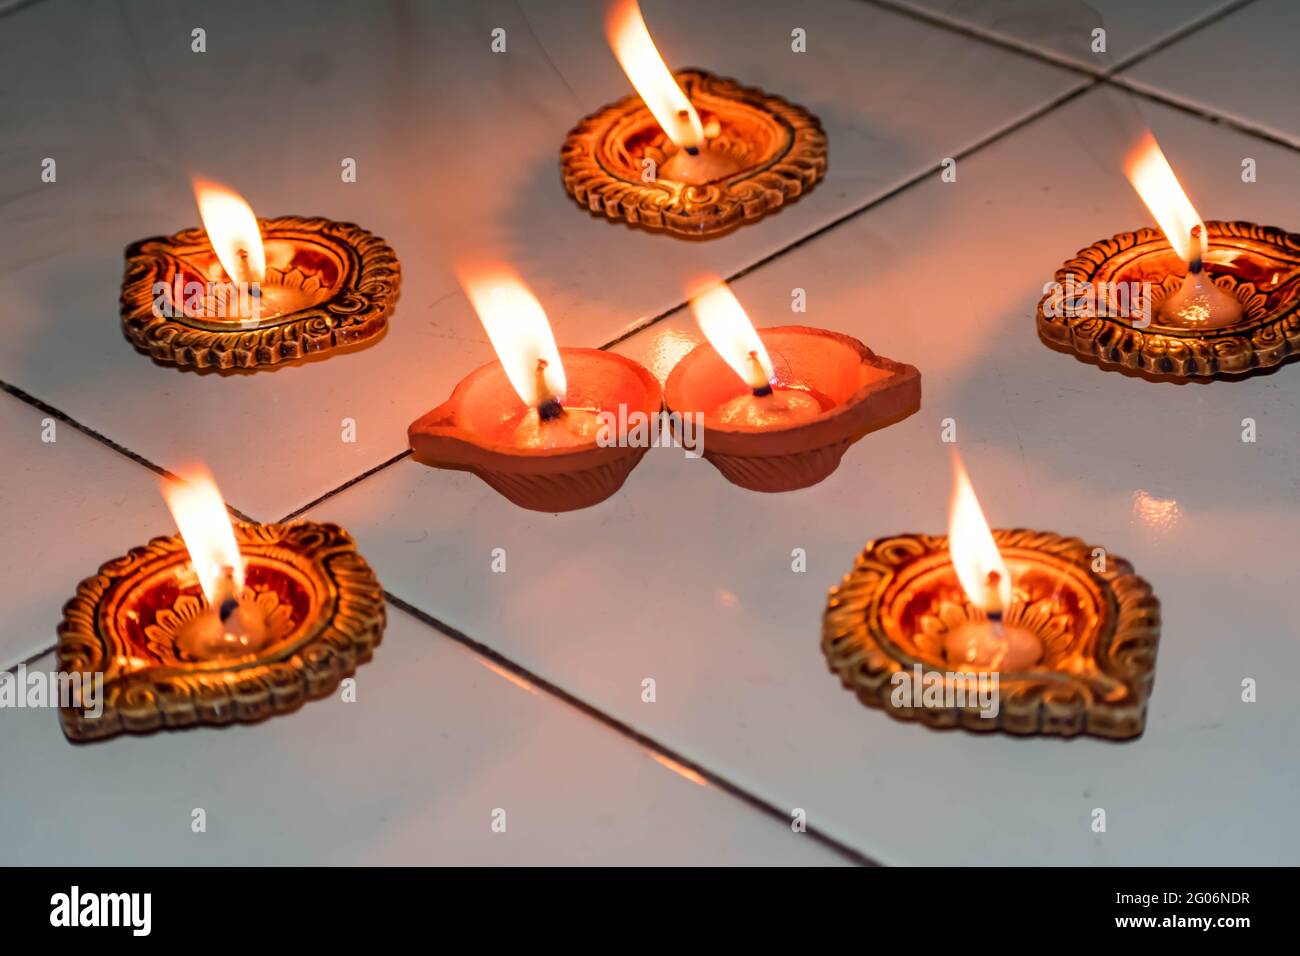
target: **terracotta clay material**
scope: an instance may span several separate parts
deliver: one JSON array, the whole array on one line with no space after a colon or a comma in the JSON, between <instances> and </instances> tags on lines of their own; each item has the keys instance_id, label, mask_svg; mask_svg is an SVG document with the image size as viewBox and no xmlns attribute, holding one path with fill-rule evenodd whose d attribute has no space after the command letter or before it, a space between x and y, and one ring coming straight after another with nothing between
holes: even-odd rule
<instances>
[{"instance_id":1,"label":"terracotta clay material","mask_svg":"<svg viewBox=\"0 0 1300 956\"><path fill-rule=\"evenodd\" d=\"M867 705L902 720L913 720L941 729L1070 736L1086 734L1113 740L1133 739L1143 733L1153 686L1161 623L1160 605L1150 585L1123 559L1107 551L1104 563L1096 561L1103 548L1045 530L993 530L994 540L1013 577L1012 599L1003 619L1007 628L1033 634L1041 644L1042 656L1036 662L1000 671L996 690L1000 704L990 712L972 697L941 695L928 702L897 693L899 674L927 674L951 691L978 669L949 662L944 647L949 634L969 623L988 623L985 612L972 606L958 580L946 537L917 534L898 535L869 542L841 583L831 589L823 621L822 648L832 672Z\"/></svg>"},{"instance_id":2,"label":"terracotta clay material","mask_svg":"<svg viewBox=\"0 0 1300 956\"><path fill-rule=\"evenodd\" d=\"M1147 227L1101 240L1084 249L1055 272L1053 285L1038 304L1037 325L1041 339L1052 348L1071 352L1106 369L1128 370L1157 381L1183 381L1235 376L1280 364L1300 354L1300 234L1247 222L1206 221L1208 248L1204 272L1219 290L1237 301L1241 308L1240 321L1224 327L1204 329L1164 326L1158 309L1163 301L1178 290L1188 269L1161 232ZM1151 286L1152 323L1145 327L1136 326L1132 319L1070 302L1065 290L1142 286Z\"/></svg>"},{"instance_id":3,"label":"terracotta clay material","mask_svg":"<svg viewBox=\"0 0 1300 956\"><path fill-rule=\"evenodd\" d=\"M586 117L569 133L560 153L564 189L594 215L686 239L712 239L774 212L811 190L826 175L828 143L819 119L805 109L763 91L701 70L682 70L674 76L699 113L707 140L696 156L681 151L667 138L638 94L631 95Z\"/></svg>"},{"instance_id":4,"label":"terracotta clay material","mask_svg":"<svg viewBox=\"0 0 1300 956\"><path fill-rule=\"evenodd\" d=\"M503 420L523 407L498 361L476 369L459 383L448 400L410 425L407 433L415 460L430 466L472 471L513 503L534 511L564 512L596 505L617 491L650 446L648 441L631 448L621 443L603 446L594 439L574 447L532 448L506 443L491 437ZM623 356L596 349L560 348L568 386L565 407L610 412L620 423L643 414L652 427L662 407L662 391L656 378L643 366Z\"/></svg>"},{"instance_id":5,"label":"terracotta clay material","mask_svg":"<svg viewBox=\"0 0 1300 956\"><path fill-rule=\"evenodd\" d=\"M64 677L103 675L102 713L96 715L74 705L60 707L60 718L67 738L78 741L196 725L253 722L295 710L305 701L329 695L379 645L386 622L384 595L377 579L346 531L336 525L311 522L266 525L234 523L234 534L245 564L246 584L240 600L257 609L270 639L256 649L195 657L186 632L209 609L181 537L159 537L103 564L96 574L82 581L64 608L57 648L60 671Z\"/></svg>"},{"instance_id":6,"label":"terracotta clay material","mask_svg":"<svg viewBox=\"0 0 1300 956\"><path fill-rule=\"evenodd\" d=\"M289 291L295 308L250 319L223 296L237 289L224 274L206 232L201 227L136 242L126 249L126 269L119 301L124 334L136 347L161 362L188 369L257 370L322 354L351 350L377 340L384 333L400 293L400 265L392 249L383 240L354 224L315 217L288 216L257 221L266 249L267 269L263 292ZM221 286L222 299L206 295L190 309L185 290L190 283ZM159 310L158 288L166 289L166 312Z\"/></svg>"},{"instance_id":7,"label":"terracotta clay material","mask_svg":"<svg viewBox=\"0 0 1300 956\"><path fill-rule=\"evenodd\" d=\"M845 450L864 435L910 416L921 407L921 378L917 368L876 355L861 342L841 333L808 327L786 326L758 330L776 369L775 387L806 389L831 405L812 420L782 427L720 426L712 414L724 403L747 392L747 388L709 343L701 344L684 357L670 373L665 386L665 403L670 411L684 415L700 412L704 415L703 454L730 482L754 491L777 492L809 487L823 480L837 468Z\"/></svg>"}]
</instances>

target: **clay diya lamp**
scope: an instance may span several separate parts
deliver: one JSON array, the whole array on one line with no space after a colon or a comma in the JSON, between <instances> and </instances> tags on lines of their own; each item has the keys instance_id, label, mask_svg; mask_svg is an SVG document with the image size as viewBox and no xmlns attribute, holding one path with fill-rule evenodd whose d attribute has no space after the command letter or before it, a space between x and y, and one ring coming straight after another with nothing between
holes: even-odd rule
<instances>
[{"instance_id":1,"label":"clay diya lamp","mask_svg":"<svg viewBox=\"0 0 1300 956\"><path fill-rule=\"evenodd\" d=\"M329 694L359 663L369 660L385 626L384 596L375 576L346 532L334 525L305 522L267 525L231 522L211 475L196 469L185 483L170 483L163 488L180 530L180 536L160 537L102 565L96 574L82 582L64 608L57 649L60 672L74 682L103 674L102 713L84 698L59 712L68 739L81 741L195 725L255 721L297 709L304 701Z\"/></svg>"},{"instance_id":2,"label":"clay diya lamp","mask_svg":"<svg viewBox=\"0 0 1300 956\"><path fill-rule=\"evenodd\" d=\"M754 88L695 69L671 74L654 45L635 0L621 0L612 7L606 25L612 49L637 92L584 118L568 135L561 151L561 172L566 191L592 214L685 238L712 238L757 220L807 192L824 176L827 165L827 140L819 120L804 109Z\"/></svg>"},{"instance_id":3,"label":"clay diya lamp","mask_svg":"<svg viewBox=\"0 0 1300 956\"><path fill-rule=\"evenodd\" d=\"M1024 529L990 531L959 459L948 536L909 534L870 541L840 585L831 590L823 624L822 647L832 672L868 706L936 728L1068 736L1087 734L1110 739L1130 739L1143 733L1153 680L1160 626L1160 606L1149 585L1122 559L1075 538Z\"/></svg>"},{"instance_id":4,"label":"clay diya lamp","mask_svg":"<svg viewBox=\"0 0 1300 956\"><path fill-rule=\"evenodd\" d=\"M1246 222L1202 222L1153 137L1149 136L1128 156L1127 175L1160 225L1160 231L1144 228L1093 243L1064 264L1038 305L1037 326L1043 341L1106 367L1131 369L1153 379L1181 381L1234 375L1278 364L1300 351L1300 235Z\"/></svg>"},{"instance_id":5,"label":"clay diya lamp","mask_svg":"<svg viewBox=\"0 0 1300 956\"><path fill-rule=\"evenodd\" d=\"M518 278L504 270L494 270L465 278L466 291L483 322L499 360L476 369L458 384L449 399L411 424L407 433L415 461L435 467L471 471L516 505L535 511L564 512L596 505L616 492L649 448L663 402L659 383L645 367L623 356L596 349L557 347L543 308Z\"/></svg>"},{"instance_id":6,"label":"clay diya lamp","mask_svg":"<svg viewBox=\"0 0 1300 956\"><path fill-rule=\"evenodd\" d=\"M120 305L124 334L135 346L161 362L194 369L257 369L311 356L355 348L382 335L400 292L400 267L392 248L356 224L293 216L258 220L241 197L217 183L194 181L203 227L139 241L128 247Z\"/></svg>"},{"instance_id":7,"label":"clay diya lamp","mask_svg":"<svg viewBox=\"0 0 1300 956\"><path fill-rule=\"evenodd\" d=\"M670 413L695 416L703 429L702 453L730 482L753 491L778 492L808 487L822 481L837 468L846 449L864 435L909 416L921 407L921 379L916 368L876 355L861 342L849 336L821 329L793 326L755 329L727 285L717 282L691 298L692 307L708 342L695 347L673 368L665 384L665 403Z\"/></svg>"}]
</instances>

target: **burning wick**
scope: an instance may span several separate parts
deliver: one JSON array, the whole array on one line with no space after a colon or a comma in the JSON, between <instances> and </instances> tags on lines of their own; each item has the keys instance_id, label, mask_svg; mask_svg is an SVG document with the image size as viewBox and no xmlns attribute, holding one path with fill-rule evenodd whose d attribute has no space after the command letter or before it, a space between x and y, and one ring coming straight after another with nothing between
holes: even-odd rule
<instances>
[{"instance_id":1,"label":"burning wick","mask_svg":"<svg viewBox=\"0 0 1300 956\"><path fill-rule=\"evenodd\" d=\"M610 8L606 21L607 38L615 55L629 80L666 138L662 148L666 159L659 165L659 179L688 186L705 184L733 176L744 168L742 162L728 151L712 148L706 139L719 133L712 121L706 128L696 109L671 73L654 44L636 0L619 0Z\"/></svg>"},{"instance_id":2,"label":"burning wick","mask_svg":"<svg viewBox=\"0 0 1300 956\"><path fill-rule=\"evenodd\" d=\"M243 656L261 649L270 636L265 618L252 593L244 588L244 565L223 501L212 477L205 469L191 468L183 481L163 483L162 491L180 531L205 600L205 607L182 627L176 637L177 648L187 658L202 660Z\"/></svg>"},{"instance_id":3,"label":"burning wick","mask_svg":"<svg viewBox=\"0 0 1300 956\"><path fill-rule=\"evenodd\" d=\"M235 595L234 570L232 566L223 566L221 574L221 582L219 586L219 594L224 595L218 603L218 614L220 621L224 624L235 612L239 608L238 600Z\"/></svg>"},{"instance_id":4,"label":"burning wick","mask_svg":"<svg viewBox=\"0 0 1300 956\"><path fill-rule=\"evenodd\" d=\"M1204 270L1208 247L1203 225L1197 224L1190 229L1191 249L1195 250L1193 256L1188 262L1188 272L1179 290L1165 300L1161 305L1159 312L1163 325L1197 329L1213 329L1234 325L1240 321L1242 314L1240 303L1234 298L1221 290Z\"/></svg>"},{"instance_id":5,"label":"burning wick","mask_svg":"<svg viewBox=\"0 0 1300 956\"><path fill-rule=\"evenodd\" d=\"M312 305L313 297L300 288L274 283L266 286L267 271L266 251L258 222L251 208L243 198L229 188L214 182L196 179L193 184L202 222L217 261L208 276L210 281L230 281L248 287L248 293L255 305L249 314L222 312L219 317L234 319L270 319L300 311Z\"/></svg>"},{"instance_id":6,"label":"burning wick","mask_svg":"<svg viewBox=\"0 0 1300 956\"><path fill-rule=\"evenodd\" d=\"M684 125L689 125L690 121L690 111L683 109L678 111L678 118ZM689 144L684 147L686 152L693 157L699 155L699 145Z\"/></svg>"},{"instance_id":7,"label":"burning wick","mask_svg":"<svg viewBox=\"0 0 1300 956\"><path fill-rule=\"evenodd\" d=\"M950 511L949 546L959 582L969 602L984 613L984 618L971 617L945 635L943 645L945 658L950 665L966 671L1019 671L1033 666L1042 659L1044 649L1040 638L1031 631L1004 623L1004 612L1012 596L1009 572L997 547L960 458L954 454L954 487Z\"/></svg>"},{"instance_id":8,"label":"burning wick","mask_svg":"<svg viewBox=\"0 0 1300 956\"><path fill-rule=\"evenodd\" d=\"M520 448L543 449L573 447L594 442L600 427L597 409L566 406L568 384L564 365L545 311L520 278L507 267L499 265L481 266L459 265L458 276L483 326L521 407L501 409L492 436L503 443Z\"/></svg>"},{"instance_id":9,"label":"burning wick","mask_svg":"<svg viewBox=\"0 0 1300 956\"><path fill-rule=\"evenodd\" d=\"M748 388L748 392L726 400L705 415L721 424L756 428L779 427L809 420L818 416L833 403L820 400L810 389L776 386L773 364L763 342L729 287L719 279L709 279L702 291L692 295L690 302L700 328L716 352Z\"/></svg>"},{"instance_id":10,"label":"burning wick","mask_svg":"<svg viewBox=\"0 0 1300 956\"><path fill-rule=\"evenodd\" d=\"M537 407L538 416L541 421L550 421L564 415L565 411L559 399L549 393L545 378L545 373L548 366L547 359L539 358L537 363L536 380L538 394L542 399Z\"/></svg>"},{"instance_id":11,"label":"burning wick","mask_svg":"<svg viewBox=\"0 0 1300 956\"><path fill-rule=\"evenodd\" d=\"M1203 226L1199 224L1191 228L1190 234L1193 244L1197 251L1196 255L1189 264L1189 274L1196 275L1202 271L1205 257L1208 251L1208 244L1204 235Z\"/></svg>"},{"instance_id":12,"label":"burning wick","mask_svg":"<svg viewBox=\"0 0 1300 956\"><path fill-rule=\"evenodd\" d=\"M753 388L752 393L754 397L762 398L773 394L773 388L770 381L767 381ZM748 356L749 360L756 371L761 376L765 377L757 351L749 351Z\"/></svg>"},{"instance_id":13,"label":"burning wick","mask_svg":"<svg viewBox=\"0 0 1300 956\"><path fill-rule=\"evenodd\" d=\"M1003 611L1001 604L1000 592L1001 574L996 570L990 570L986 578L985 599L986 616L1000 636L1002 630Z\"/></svg>"},{"instance_id":14,"label":"burning wick","mask_svg":"<svg viewBox=\"0 0 1300 956\"><path fill-rule=\"evenodd\" d=\"M1221 328L1237 324L1243 315L1240 303L1215 285L1205 270L1208 253L1208 238L1203 222L1182 188L1167 160L1153 136L1148 133L1126 161L1126 174L1175 251L1187 265L1188 271L1180 288L1162 302L1158 311L1158 324L1168 327L1201 330Z\"/></svg>"}]
</instances>

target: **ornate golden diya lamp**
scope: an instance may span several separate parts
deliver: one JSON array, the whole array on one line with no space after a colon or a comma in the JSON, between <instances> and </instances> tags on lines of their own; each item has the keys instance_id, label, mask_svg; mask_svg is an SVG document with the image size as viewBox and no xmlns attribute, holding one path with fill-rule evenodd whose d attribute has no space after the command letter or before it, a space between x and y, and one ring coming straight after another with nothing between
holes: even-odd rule
<instances>
[{"instance_id":1,"label":"ornate golden diya lamp","mask_svg":"<svg viewBox=\"0 0 1300 956\"><path fill-rule=\"evenodd\" d=\"M916 368L876 355L857 339L836 332L794 325L756 330L728 286L719 280L708 280L690 300L695 316L708 341L689 352L672 370L665 385L665 404L672 413L703 416L703 454L730 482L754 491L776 492L808 487L828 477L838 466L845 451L866 434L913 414L921 405L921 379Z\"/></svg>"},{"instance_id":2,"label":"ornate golden diya lamp","mask_svg":"<svg viewBox=\"0 0 1300 956\"><path fill-rule=\"evenodd\" d=\"M411 424L407 434L415 460L434 467L472 471L513 503L533 511L560 512L593 506L616 492L650 447L649 428L657 427L663 399L659 383L648 370L631 359L598 349L558 348L543 308L516 275L501 266L478 270L462 270L462 281L499 358L472 372L457 385L449 399ZM640 438L629 438L629 430L644 425Z\"/></svg>"},{"instance_id":3,"label":"ornate golden diya lamp","mask_svg":"<svg viewBox=\"0 0 1300 956\"><path fill-rule=\"evenodd\" d=\"M1092 244L1063 265L1037 307L1038 331L1045 342L1102 364L1136 370L1154 377L1178 380L1231 375L1278 364L1300 350L1300 235L1246 222L1202 222L1155 140L1149 134L1127 159L1126 174L1160 225L1160 231L1144 228ZM1142 303L1139 308L1107 309L1118 297Z\"/></svg>"},{"instance_id":4,"label":"ornate golden diya lamp","mask_svg":"<svg viewBox=\"0 0 1300 956\"><path fill-rule=\"evenodd\" d=\"M400 290L400 267L392 248L356 224L293 216L258 220L244 199L217 183L194 181L203 227L135 242L126 250L126 269L121 296L121 317L125 334L135 346L160 361L185 368L254 369L361 345L383 334Z\"/></svg>"},{"instance_id":5,"label":"ornate golden diya lamp","mask_svg":"<svg viewBox=\"0 0 1300 956\"><path fill-rule=\"evenodd\" d=\"M84 580L64 608L57 653L62 674L103 675L103 710L98 716L78 705L60 710L65 735L77 741L191 725L257 721L331 692L359 663L369 660L385 626L384 598L378 582L347 533L333 524L232 524L211 475L196 468L185 483L164 484L164 493L180 528L180 536L160 537L102 565L96 575Z\"/></svg>"},{"instance_id":6,"label":"ornate golden diya lamp","mask_svg":"<svg viewBox=\"0 0 1300 956\"><path fill-rule=\"evenodd\" d=\"M768 214L812 188L826 174L827 141L818 119L802 108L780 98L697 69L670 74L652 41L635 0L622 0L611 8L606 27L612 48L638 95L631 95L584 119L569 133L561 151L561 170L566 191L594 214L687 238L711 238Z\"/></svg>"},{"instance_id":7,"label":"ornate golden diya lamp","mask_svg":"<svg viewBox=\"0 0 1300 956\"><path fill-rule=\"evenodd\" d=\"M1130 563L1074 538L1024 529L989 531L965 470L957 459L949 536L904 535L870 541L840 585L831 590L823 625L822 646L831 669L862 702L904 720L918 720L932 727L1071 736L1083 733L1123 740L1142 734L1152 685L1160 626L1159 604L1147 582L1135 575ZM994 707L972 692L976 676L997 693Z\"/></svg>"}]
</instances>

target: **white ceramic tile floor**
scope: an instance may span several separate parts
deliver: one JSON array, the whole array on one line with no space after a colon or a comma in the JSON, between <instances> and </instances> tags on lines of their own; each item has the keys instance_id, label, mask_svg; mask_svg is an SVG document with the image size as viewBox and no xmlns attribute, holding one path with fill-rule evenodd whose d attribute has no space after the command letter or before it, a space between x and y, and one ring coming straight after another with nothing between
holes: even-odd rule
<instances>
[{"instance_id":1,"label":"white ceramic tile floor","mask_svg":"<svg viewBox=\"0 0 1300 956\"><path fill-rule=\"evenodd\" d=\"M1068 146L1078 131L1102 128L1109 101L1091 93L964 162L957 183L927 182L748 275L735 288L759 324L788 323L791 288L807 289L808 321L856 334L882 353L919 365L925 382L922 412L852 448L838 474L816 489L768 497L732 488L708 465L666 450L651 453L615 498L586 512L544 517L515 510L474 478L402 462L312 512L350 527L393 592L780 806L802 806L828 833L887 863L1113 863L1282 862L1300 850L1300 831L1285 816L1297 778L1293 704L1284 693L1247 705L1239 700L1241 678L1291 672L1300 662L1289 594L1300 513L1297 503L1296 366L1237 383L1167 386L1109 373L1044 348L1034 332L1033 305L1056 266L1089 241L1148 221L1121 173ZM939 422L955 417L961 446L993 522L1075 533L1133 560L1164 600L1164 636L1148 731L1133 744L937 734L864 709L828 674L817 643L825 594L869 537L916 530L943 531L951 474ZM1246 138L1160 107L1150 115L1191 194L1206 198L1205 215L1265 219L1300 200L1300 155L1258 142L1249 146L1290 173L1246 188L1233 171ZM692 337L689 319L679 314L619 346L664 374ZM1115 836L1100 837L1087 826L1094 806L1106 806ZM1241 444L1241 418L1257 420L1260 442ZM507 573L487 573L493 548L506 549ZM807 573L789 571L796 546L808 553ZM640 701L645 677L657 680L657 703Z\"/></svg>"},{"instance_id":2,"label":"white ceramic tile floor","mask_svg":"<svg viewBox=\"0 0 1300 956\"><path fill-rule=\"evenodd\" d=\"M100 564L157 535L174 531L153 474L128 458L8 394L0 393L0 515L4 516L3 546L0 550L0 608L4 611L0 632L0 671L53 646L62 608L81 580L95 573Z\"/></svg>"},{"instance_id":3,"label":"white ceramic tile floor","mask_svg":"<svg viewBox=\"0 0 1300 956\"><path fill-rule=\"evenodd\" d=\"M855 447L829 482L789 496L762 496L730 487L708 464L654 451L610 502L560 518L516 510L475 478L398 461L313 509L308 516L345 523L390 591L778 810L806 809L811 826L883 863L1278 863L1295 859L1300 833L1288 814L1298 781L1294 709L1278 679L1300 663L1289 593L1300 526L1296 366L1231 384L1161 386L1105 372L1042 347L1033 331L1033 303L1059 262L1090 241L1149 221L1116 167L1115 116L1093 91L961 160L956 184L929 179L748 273L735 289L760 324L788 323L791 288L808 290L807 323L841 329L923 370L923 411ZM406 422L438 401L488 350L449 269L454 254L504 253L537 289L564 342L595 345L678 302L680 284L704 268L730 275L874 199L1076 87L1082 77L858 0L785 7L645 0L649 24L676 65L702 65L778 91L820 112L831 134L831 173L817 191L773 219L712 244L683 244L591 220L563 194L554 165L559 140L580 114L627 91L599 32L599 6L535 3L368 6L364 30L350 4L276 4L250 29L237 10L137 2L126 13L43 0L0 22L0 89L0 113L19 134L0 151L0 292L10 304L0 375L164 468L205 457L237 507L272 520L401 452ZM512 685L447 637L393 609L386 641L360 673L360 702L323 701L262 725L67 745L51 712L1 711L0 753L24 771L0 777L0 845L14 862L380 862L843 863L843 857L719 789L685 781L590 715ZM1164 634L1147 735L1125 745L933 733L862 708L826 670L817 642L825 594L870 536L943 528L950 473L938 422L956 417L961 447L993 522L1074 532L1133 560L1164 600ZM196 166L237 186L265 213L309 212L358 221L390 239L404 263L403 297L389 335L371 350L260 376L196 376L154 366L121 339L115 305L125 243L195 222L184 174ZM23 624L0 631L4 667L41 648L74 584L104 559L170 528L148 470L61 424L56 448L34 448L43 414L4 396L5 610ZM1174 111L1143 106L1203 215L1282 224L1300 197L1300 153ZM1136 12L1105 8L1114 54L1147 48L1218 5L1198 1ZM680 311L619 345L663 374L697 336ZM488 57L484 37L498 24L509 31L510 56ZM1198 83L1171 67L1158 83L1170 97ZM343 189L335 158L356 155L361 179ZM511 805L509 835L490 834L490 808ZM1273 57L1262 68L1281 90L1295 68ZM189 832L192 807L208 808L210 841ZM787 53L791 26L809 29L810 54ZM59 183L38 184L42 156L59 155ZM189 29L208 27L207 60L189 52ZM1241 184L1241 155L1273 172ZM358 443L338 442L340 418L358 420ZM244 138L207 125L233 110ZM1058 57L1050 31L1019 38ZM1258 703L1239 701L1244 676L1260 680ZM1281 43L1270 21L1250 20L1264 44ZM1257 420L1259 442L1239 442L1242 418ZM1108 834L1088 828L1096 806L1108 811ZM790 572L792 548L808 550L807 572ZM1251 6L1205 29L1234 31ZM507 573L489 573L495 547L507 549ZM642 703L643 678L657 680L657 701ZM1231 96L1204 105L1239 115ZM1080 5L1056 4L1068 26Z\"/></svg>"},{"instance_id":4,"label":"white ceramic tile floor","mask_svg":"<svg viewBox=\"0 0 1300 956\"><path fill-rule=\"evenodd\" d=\"M887 6L899 6L941 18L955 25L1057 58L1094 72L1107 72L1183 30L1200 23L1233 4L1234 0L1145 0L1139 4L1126 0L1055 0L1046 3L1041 0L875 0ZM1105 48L1094 50L1094 30L1105 29Z\"/></svg>"},{"instance_id":5,"label":"white ceramic tile floor","mask_svg":"<svg viewBox=\"0 0 1300 956\"><path fill-rule=\"evenodd\" d=\"M840 865L846 858L768 815L674 771L622 736L561 703L509 680L464 648L403 613L390 608L390 623L375 658L357 670L356 701L346 704L336 695L260 725L201 729L80 746L66 744L55 715L47 710L0 710L0 755L8 771L0 777L0 861L12 865L342 865L730 864ZM192 831L194 809L205 810L207 832ZM491 829L497 809L504 810L505 832ZM49 672L52 655L29 665Z\"/></svg>"},{"instance_id":6,"label":"white ceramic tile floor","mask_svg":"<svg viewBox=\"0 0 1300 956\"><path fill-rule=\"evenodd\" d=\"M1121 74L1127 83L1169 96L1192 107L1230 117L1249 128L1259 129L1300 147L1300 116L1293 95L1297 73L1295 49L1300 30L1300 6L1288 0L1257 0L1245 7L1157 53Z\"/></svg>"},{"instance_id":7,"label":"white ceramic tile floor","mask_svg":"<svg viewBox=\"0 0 1300 956\"><path fill-rule=\"evenodd\" d=\"M232 504L265 521L281 517L405 449L405 425L443 399L460 377L489 356L479 323L454 285L452 258L505 255L531 283L565 344L598 345L680 301L680 289L703 268L730 275L898 185L1080 82L1069 73L853 0L827 0L800 11L814 38L813 54L789 53L789 31L773 5L711 4L703 21L692 4L646 6L676 57L777 90L822 114L831 138L830 175L815 191L774 218L709 244L686 243L595 220L564 194L557 168L564 133L586 112L630 91L602 37L600 4L521 9L513 3L414 5L283 3L252 19L236 9L141 2L122 19L117 7L46 0L9 15L0 38L0 88L41 94L4 103L17 132L0 155L0 242L19 253L0 267L0 296L11 305L0 376L167 469L199 456L215 469ZM197 170L233 185L264 215L302 213L356 221L389 240L403 264L402 296L386 337L368 349L301 366L230 377L173 370L134 351L122 334L116 312L124 247L133 240L198 223L186 176ZM867 61L879 66L870 82L845 84L844 75ZM208 53L190 53L190 31L200 20L208 32ZM490 31L507 29L507 55L490 53ZM358 182L340 182L341 158L357 158ZM40 160L57 159L58 182L40 183ZM340 441L344 418L356 422L356 442ZM67 67L49 74L33 67L56 59Z\"/></svg>"}]
</instances>

